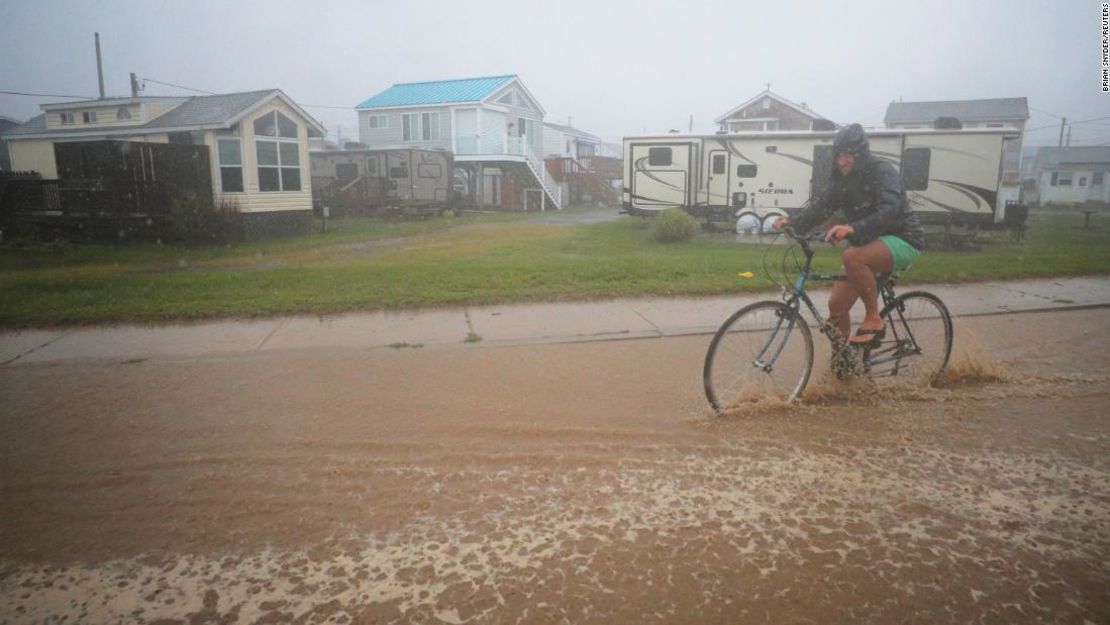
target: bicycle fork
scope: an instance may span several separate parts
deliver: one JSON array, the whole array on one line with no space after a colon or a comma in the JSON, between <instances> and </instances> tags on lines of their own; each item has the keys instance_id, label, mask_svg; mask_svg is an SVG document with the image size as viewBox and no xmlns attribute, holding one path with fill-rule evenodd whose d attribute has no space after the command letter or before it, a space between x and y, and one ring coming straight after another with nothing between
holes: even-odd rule
<instances>
[{"instance_id":1,"label":"bicycle fork","mask_svg":"<svg viewBox=\"0 0 1110 625\"><path fill-rule=\"evenodd\" d=\"M784 315L781 309L777 312L778 318L765 346L752 362L753 367L760 369L766 373L771 373L775 364L785 348L795 322L795 313L789 307ZM770 359L766 360L768 352L775 346L777 340L778 345ZM781 332L781 340L778 339Z\"/></svg>"}]
</instances>

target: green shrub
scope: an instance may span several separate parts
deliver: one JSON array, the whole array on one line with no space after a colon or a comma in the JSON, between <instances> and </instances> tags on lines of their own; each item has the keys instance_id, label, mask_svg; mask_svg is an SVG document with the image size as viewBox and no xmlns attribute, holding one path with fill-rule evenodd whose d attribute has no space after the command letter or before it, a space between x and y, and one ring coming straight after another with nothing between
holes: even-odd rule
<instances>
[{"instance_id":1,"label":"green shrub","mask_svg":"<svg viewBox=\"0 0 1110 625\"><path fill-rule=\"evenodd\" d=\"M691 239L699 227L696 220L682 209L677 207L666 210L657 217L653 229L653 236L655 240L665 243L673 243Z\"/></svg>"}]
</instances>

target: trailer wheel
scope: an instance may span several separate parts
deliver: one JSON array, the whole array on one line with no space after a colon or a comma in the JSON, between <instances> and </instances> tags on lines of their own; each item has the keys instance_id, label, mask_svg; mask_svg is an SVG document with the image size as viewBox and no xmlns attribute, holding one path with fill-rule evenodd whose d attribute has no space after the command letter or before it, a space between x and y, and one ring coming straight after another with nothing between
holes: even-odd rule
<instances>
[{"instance_id":1,"label":"trailer wheel","mask_svg":"<svg viewBox=\"0 0 1110 625\"><path fill-rule=\"evenodd\" d=\"M757 234L762 228L761 220L754 212L746 211L741 213L737 217L735 232L738 234L749 234L747 235Z\"/></svg>"}]
</instances>

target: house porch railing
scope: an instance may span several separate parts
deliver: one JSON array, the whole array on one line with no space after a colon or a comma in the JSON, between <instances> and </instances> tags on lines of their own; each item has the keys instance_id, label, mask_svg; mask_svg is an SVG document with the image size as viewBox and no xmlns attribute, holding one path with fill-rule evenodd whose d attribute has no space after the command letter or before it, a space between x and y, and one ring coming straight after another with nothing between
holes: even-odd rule
<instances>
[{"instance_id":1,"label":"house porch railing","mask_svg":"<svg viewBox=\"0 0 1110 625\"><path fill-rule=\"evenodd\" d=\"M505 135L475 135L456 138L456 156L463 156L481 155L486 156L516 156L523 157L538 180L542 181L545 190L554 200L558 206L562 206L560 187L553 177L547 171L543 160L532 145L524 137Z\"/></svg>"}]
</instances>

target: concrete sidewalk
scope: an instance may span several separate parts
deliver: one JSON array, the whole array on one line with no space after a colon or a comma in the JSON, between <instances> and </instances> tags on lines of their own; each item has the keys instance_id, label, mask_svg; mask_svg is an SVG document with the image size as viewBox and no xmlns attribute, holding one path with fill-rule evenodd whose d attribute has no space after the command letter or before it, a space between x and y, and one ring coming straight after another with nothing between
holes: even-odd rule
<instances>
[{"instance_id":1,"label":"concrete sidewalk","mask_svg":"<svg viewBox=\"0 0 1110 625\"><path fill-rule=\"evenodd\" d=\"M290 317L256 321L227 321L157 326L129 325L61 330L36 330L0 334L0 364L11 365L85 359L116 360L215 356L300 348L380 348L399 345L460 346L570 342L672 336L713 332L728 315L749 302L776 297L774 293L715 297L630 299L577 303L520 304L425 311L350 314L325 317ZM927 290L942 298L954 316L989 314L1110 305L1110 277L1085 277L951 285L940 284L906 287L899 291ZM816 290L811 295L823 312L828 290ZM468 336L482 339L468 344Z\"/></svg>"}]
</instances>

